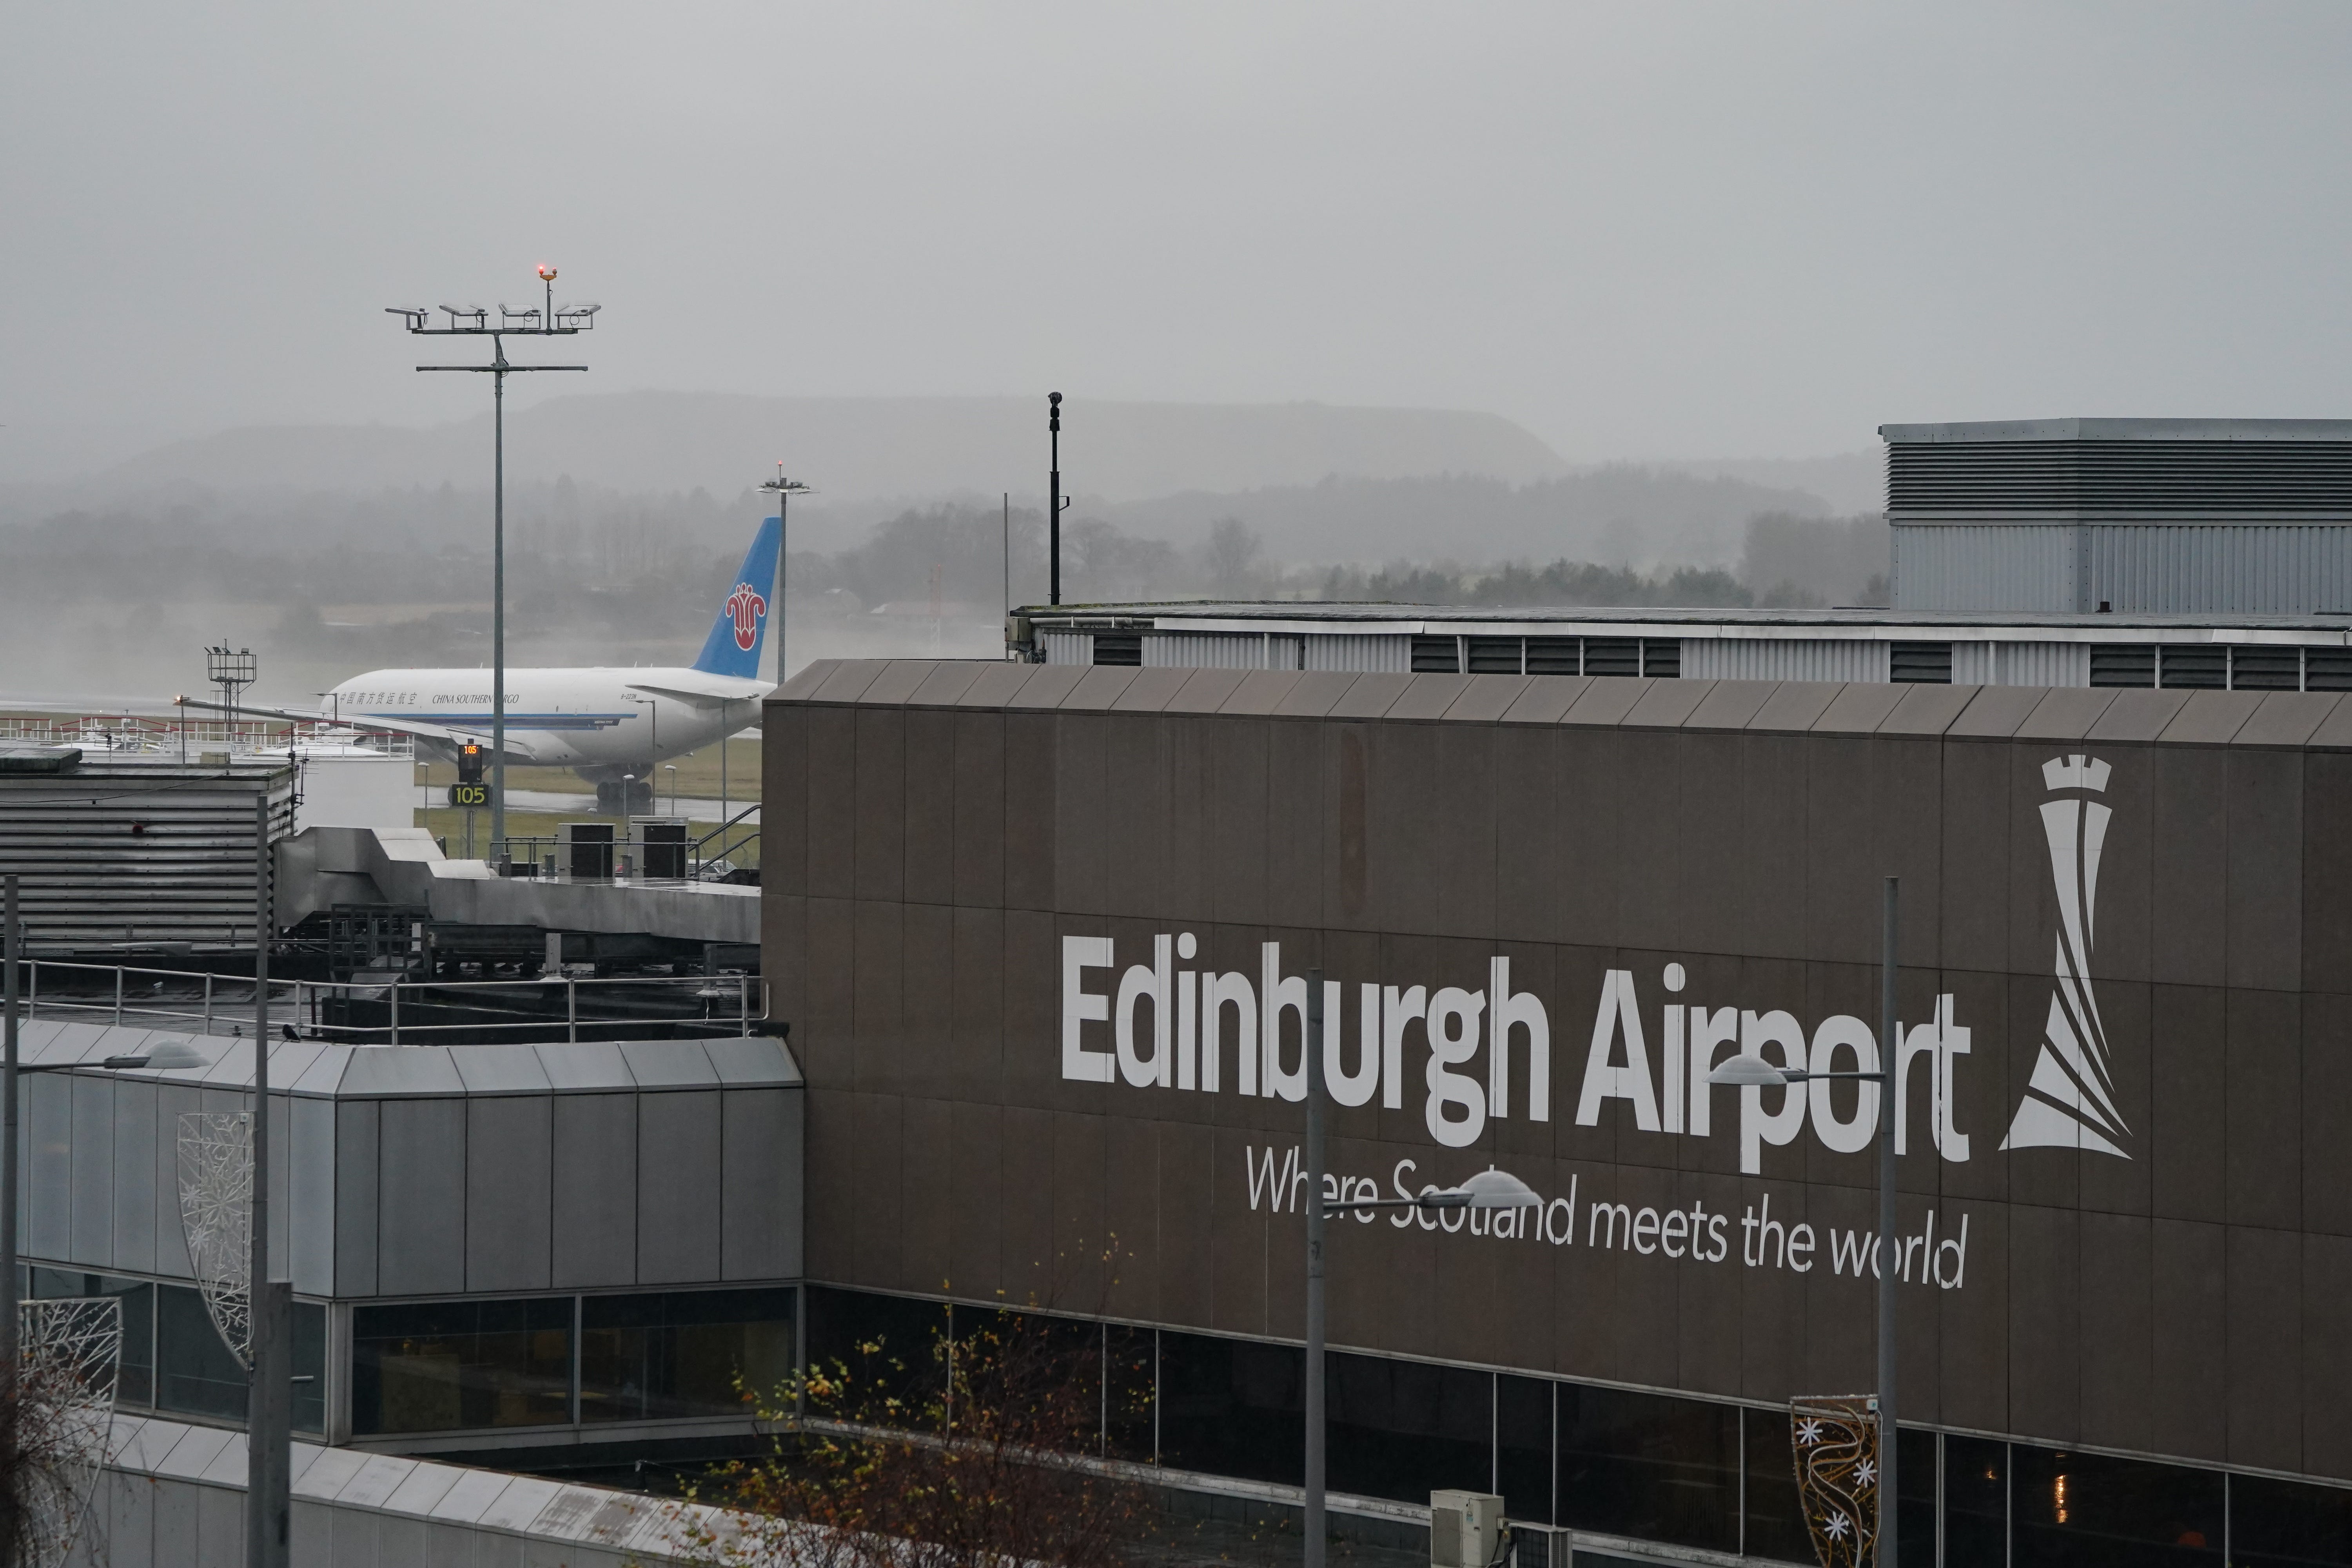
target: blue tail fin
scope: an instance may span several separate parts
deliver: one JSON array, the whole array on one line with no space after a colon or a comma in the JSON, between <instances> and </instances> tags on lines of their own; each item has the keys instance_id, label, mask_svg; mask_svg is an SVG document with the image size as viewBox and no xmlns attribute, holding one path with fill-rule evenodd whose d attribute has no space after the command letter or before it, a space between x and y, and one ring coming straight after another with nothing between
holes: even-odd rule
<instances>
[{"instance_id":1,"label":"blue tail fin","mask_svg":"<svg viewBox=\"0 0 2352 1568\"><path fill-rule=\"evenodd\" d=\"M730 584L702 650L692 668L711 674L756 679L759 673L781 545L781 521L776 518L764 519L737 575Z\"/></svg>"}]
</instances>

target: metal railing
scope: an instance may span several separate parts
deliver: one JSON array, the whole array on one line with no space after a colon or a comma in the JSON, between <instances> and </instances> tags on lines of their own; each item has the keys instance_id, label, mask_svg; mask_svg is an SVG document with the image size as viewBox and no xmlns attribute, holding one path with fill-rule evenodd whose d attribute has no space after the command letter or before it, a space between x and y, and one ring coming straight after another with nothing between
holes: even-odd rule
<instances>
[{"instance_id":1,"label":"metal railing","mask_svg":"<svg viewBox=\"0 0 2352 1568\"><path fill-rule=\"evenodd\" d=\"M270 720L174 720L144 715L94 715L0 719L0 740L50 745L79 746L86 752L157 753L180 750L281 752L290 745L305 748L352 747L394 757L415 757L415 740L408 735L370 729L362 724Z\"/></svg>"},{"instance_id":2,"label":"metal railing","mask_svg":"<svg viewBox=\"0 0 2352 1568\"><path fill-rule=\"evenodd\" d=\"M615 839L611 846L614 878L572 879L564 868L564 855L570 847L554 837L509 835L507 844L514 880L578 880L659 887L676 887L697 882L717 880L736 868L727 856L759 839L760 828L755 825L737 838L723 844L719 853L705 855L703 847L757 807L756 804L715 831L688 844L688 874L682 878L651 878L627 868L635 846L627 838Z\"/></svg>"},{"instance_id":3,"label":"metal railing","mask_svg":"<svg viewBox=\"0 0 2352 1568\"><path fill-rule=\"evenodd\" d=\"M751 1034L766 1014L767 991L761 976L741 974L605 978L551 975L537 979L463 981L385 979L337 982L269 980L272 1020L292 1024L307 1036L341 1043L400 1045L446 1043L453 1034L500 1036L532 1030L541 1041L644 1037L646 1027L697 1026L696 1037ZM178 1027L206 1034L243 1034L253 1019L255 987L251 979L180 971L27 959L22 993L27 1017L100 1019L118 1026Z\"/></svg>"}]
</instances>

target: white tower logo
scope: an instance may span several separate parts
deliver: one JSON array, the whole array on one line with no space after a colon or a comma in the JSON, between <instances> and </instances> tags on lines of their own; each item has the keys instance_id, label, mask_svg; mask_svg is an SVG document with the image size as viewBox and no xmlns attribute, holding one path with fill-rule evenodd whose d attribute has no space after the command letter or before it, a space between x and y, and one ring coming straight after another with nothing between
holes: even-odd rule
<instances>
[{"instance_id":1,"label":"white tower logo","mask_svg":"<svg viewBox=\"0 0 2352 1568\"><path fill-rule=\"evenodd\" d=\"M2056 938L2055 983L2040 1051L2026 1091L2000 1148L2063 1147L2130 1158L2120 1145L2130 1134L2116 1105L2111 1064L2090 976L2098 868L2111 808L2083 792L2103 792L2112 772L2108 763L2079 754L2048 761L2042 767L2047 789L2063 794L2040 806L2061 913Z\"/></svg>"}]
</instances>

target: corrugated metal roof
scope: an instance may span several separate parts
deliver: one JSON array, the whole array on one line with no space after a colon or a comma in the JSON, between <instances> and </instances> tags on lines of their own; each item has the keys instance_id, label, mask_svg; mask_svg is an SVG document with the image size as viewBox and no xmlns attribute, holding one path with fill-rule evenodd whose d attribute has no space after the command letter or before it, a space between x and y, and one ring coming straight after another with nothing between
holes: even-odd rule
<instances>
[{"instance_id":1,"label":"corrugated metal roof","mask_svg":"<svg viewBox=\"0 0 2352 1568\"><path fill-rule=\"evenodd\" d=\"M1766 732L2000 738L2034 735L2091 708L2132 716L2113 732L2092 723L2084 739L2352 751L2352 704L2340 693L1925 685L1900 687L1874 683L1757 682L1566 676L1337 674L1311 677L1297 672L1200 670L1150 711L1424 721L1558 724L1580 728L1633 727ZM1065 711L1138 710L1121 700L1141 671L1006 664L996 702L955 704ZM773 704L939 706L906 698L868 705L862 695L887 666L912 679L890 684L893 691L919 692L946 661L843 661L814 662L769 700ZM1710 700L1723 688L1747 688L1738 702ZM1311 678L1312 700L1293 700ZM2158 708L2164 722L2148 725Z\"/></svg>"}]
</instances>

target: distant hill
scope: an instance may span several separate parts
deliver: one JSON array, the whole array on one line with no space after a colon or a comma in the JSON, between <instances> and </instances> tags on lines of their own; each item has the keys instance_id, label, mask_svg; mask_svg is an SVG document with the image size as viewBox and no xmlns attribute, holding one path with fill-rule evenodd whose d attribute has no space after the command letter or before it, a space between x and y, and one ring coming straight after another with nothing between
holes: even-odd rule
<instances>
[{"instance_id":1,"label":"distant hill","mask_svg":"<svg viewBox=\"0 0 2352 1568\"><path fill-rule=\"evenodd\" d=\"M1766 512L1820 518L1834 510L1817 493L1723 476L1704 477L1672 468L1612 465L1515 485L1482 477L1456 475L1385 479L1330 479L1307 486L1268 487L1242 493L1184 493L1107 509L1106 517L1128 533L1193 546L1223 518L1236 517L1256 533L1269 556L1289 563L1451 562L1468 564L1567 559L1616 566L1727 565L1739 559L1747 520Z\"/></svg>"},{"instance_id":2,"label":"distant hill","mask_svg":"<svg viewBox=\"0 0 2352 1568\"><path fill-rule=\"evenodd\" d=\"M645 392L556 397L508 417L507 458L509 482L572 479L618 491L739 493L783 463L831 498L846 500L1043 493L1048 458L1045 397L830 398ZM1459 473L1521 484L1570 471L1544 441L1500 416L1452 410L1344 407L1310 403L1256 405L1091 401L1075 395L1065 405L1062 453L1066 490L1113 503L1190 489L1222 491L1312 484L1332 475L1378 479ZM424 430L379 426L251 427L169 444L121 463L86 481L114 491L190 487L349 490L487 483L490 442L488 414Z\"/></svg>"}]
</instances>

